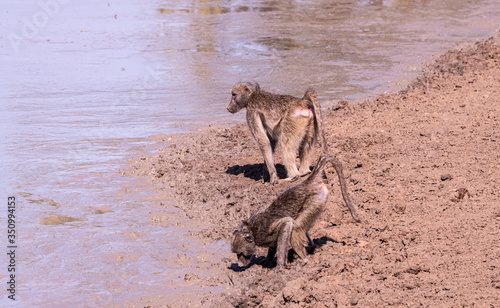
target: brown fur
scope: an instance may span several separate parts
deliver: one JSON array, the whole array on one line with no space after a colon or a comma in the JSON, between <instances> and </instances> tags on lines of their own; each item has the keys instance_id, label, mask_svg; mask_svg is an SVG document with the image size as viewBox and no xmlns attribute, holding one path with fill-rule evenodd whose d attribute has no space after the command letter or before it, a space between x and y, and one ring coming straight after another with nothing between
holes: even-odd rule
<instances>
[{"instance_id":1,"label":"brown fur","mask_svg":"<svg viewBox=\"0 0 500 308\"><path fill-rule=\"evenodd\" d=\"M318 137L321 136L324 153L328 152L326 140L322 127L320 106L314 90L308 89L302 98L295 97L288 95L280 95L261 90L259 84L241 83L234 86L231 91L232 97L227 109L230 113L235 113L244 108L248 109L246 116L249 128L260 149L265 161L266 168L269 175L269 181L273 184L278 182L273 155L279 141L283 154L283 159L288 179L294 179L309 172L312 150ZM296 156L298 150L300 161L300 170L296 165ZM307 110L311 111L312 116L308 116Z\"/></svg>"},{"instance_id":2,"label":"brown fur","mask_svg":"<svg viewBox=\"0 0 500 308\"><path fill-rule=\"evenodd\" d=\"M328 189L321 179L326 163L332 163L336 169L342 171L340 163L335 156L328 154L323 154L310 175L302 182L291 186L279 195L270 206L251 215L249 219L243 222L240 228L234 232L234 239L231 246L232 252L237 253L240 266L248 266L257 246L264 247L269 247L267 262L272 261L277 250L277 267L282 268L286 267L288 249L291 246L301 259L306 260L306 247L312 244L308 232L322 212L327 201ZM352 205L350 208L353 218L360 221Z\"/></svg>"}]
</instances>

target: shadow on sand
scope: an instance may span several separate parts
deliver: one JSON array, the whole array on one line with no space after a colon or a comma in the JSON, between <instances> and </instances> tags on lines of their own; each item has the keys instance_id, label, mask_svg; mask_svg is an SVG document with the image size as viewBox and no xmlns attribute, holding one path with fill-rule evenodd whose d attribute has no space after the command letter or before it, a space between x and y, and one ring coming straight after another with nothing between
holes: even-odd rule
<instances>
[{"instance_id":1,"label":"shadow on sand","mask_svg":"<svg viewBox=\"0 0 500 308\"><path fill-rule=\"evenodd\" d=\"M232 263L229 268L236 272L240 272L244 271L254 265L259 265L264 268L272 268L276 267L276 258L270 262L263 256L257 257L253 256L251 261L249 265L245 267L241 267L236 263ZM318 248L320 248L329 242L338 243L338 242L331 238L326 236L320 237L322 238L313 239L314 246L307 249L308 254L314 254L314 251ZM295 252L291 249L288 256L288 261L289 263L293 261L295 257Z\"/></svg>"},{"instance_id":2,"label":"shadow on sand","mask_svg":"<svg viewBox=\"0 0 500 308\"><path fill-rule=\"evenodd\" d=\"M265 166L264 162L259 164L249 164L241 166L239 165L235 165L230 167L225 171L227 174L236 175L242 174L246 177L252 179L256 181L261 181L264 177L265 181L269 181L269 176L265 171ZM279 179L282 179L286 178L287 174L285 167L281 164L277 164L276 167L277 174Z\"/></svg>"}]
</instances>

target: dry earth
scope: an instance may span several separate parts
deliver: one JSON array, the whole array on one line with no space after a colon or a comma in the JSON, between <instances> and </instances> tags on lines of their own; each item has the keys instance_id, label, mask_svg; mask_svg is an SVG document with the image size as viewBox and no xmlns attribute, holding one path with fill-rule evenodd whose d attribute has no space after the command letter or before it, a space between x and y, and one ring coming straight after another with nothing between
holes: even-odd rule
<instances>
[{"instance_id":1,"label":"dry earth","mask_svg":"<svg viewBox=\"0 0 500 308\"><path fill-rule=\"evenodd\" d=\"M255 265L242 272L235 272L227 267L236 259L221 258L218 266L223 275L210 281L212 285L227 285L228 291L215 297L206 297L199 303L205 306L271 307L275 306L314 307L358 306L362 307L407 306L457 307L461 306L500 307L500 35L487 40L454 49L436 58L406 90L356 104L341 101L333 108L323 111L323 120L330 149L343 164L349 190L363 222L355 224L344 205L333 169L327 171L332 193L320 222L313 228L311 235L320 246L303 267L292 261L288 270L280 273ZM138 157L132 161L128 173L147 177L167 199L172 199L187 217L205 226L203 231L194 235L211 241L224 240L229 244L232 231L253 212L269 204L289 183L282 181L275 187L261 183L263 160L245 124L241 123L227 127L209 127L194 133L163 138L164 148L153 155ZM282 179L286 175L277 152L278 171ZM161 303L147 302L154 307Z\"/></svg>"}]
</instances>

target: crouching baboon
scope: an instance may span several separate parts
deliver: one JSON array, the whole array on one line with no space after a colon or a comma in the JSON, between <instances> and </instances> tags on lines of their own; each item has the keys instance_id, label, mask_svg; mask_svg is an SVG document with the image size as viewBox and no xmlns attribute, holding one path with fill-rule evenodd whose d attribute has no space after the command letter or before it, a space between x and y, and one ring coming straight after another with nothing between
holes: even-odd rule
<instances>
[{"instance_id":1,"label":"crouching baboon","mask_svg":"<svg viewBox=\"0 0 500 308\"><path fill-rule=\"evenodd\" d=\"M297 253L300 258L306 261L306 247L313 245L308 232L322 212L328 196L328 189L323 182L322 176L326 163L331 162L337 171L341 185L345 185L341 165L334 155L323 154L310 175L302 182L291 186L279 195L270 206L251 215L249 219L244 221L239 229L234 231L234 237L231 247L232 252L237 254L239 267L245 267L249 265L257 247L268 247L268 254L265 262L272 262L277 251L277 269L286 268L288 252L290 247ZM358 216L349 199L348 206L354 219L359 222Z\"/></svg>"},{"instance_id":2,"label":"crouching baboon","mask_svg":"<svg viewBox=\"0 0 500 308\"><path fill-rule=\"evenodd\" d=\"M280 95L261 90L259 84L241 83L234 86L231 91L232 97L227 109L231 113L235 113L243 108L247 109L246 117L249 128L260 149L265 161L271 185L277 183L278 179L274 164L273 155L277 144L279 141L283 154L283 159L288 179L295 179L299 176L309 173L312 150L319 135L321 135L324 154L328 152L326 141L322 127L320 106L314 90L308 89L302 98L295 97L288 95ZM296 156L298 150L300 161L300 170L296 165Z\"/></svg>"}]
</instances>

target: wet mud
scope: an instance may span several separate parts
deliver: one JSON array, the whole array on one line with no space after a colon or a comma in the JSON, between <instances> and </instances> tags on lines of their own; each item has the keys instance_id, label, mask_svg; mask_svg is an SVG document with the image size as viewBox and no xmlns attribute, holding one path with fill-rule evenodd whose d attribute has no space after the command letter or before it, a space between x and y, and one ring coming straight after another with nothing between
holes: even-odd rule
<instances>
[{"instance_id":1,"label":"wet mud","mask_svg":"<svg viewBox=\"0 0 500 308\"><path fill-rule=\"evenodd\" d=\"M355 224L343 202L333 169L327 169L331 194L325 211L310 234L319 247L303 267L295 260L289 264L289 269L279 273L256 264L241 272L229 268L237 260L228 252L232 231L253 212L269 204L289 183L283 181L273 186L261 183L263 160L245 124L207 127L193 133L156 139L164 147L153 155L137 157L130 161L127 173L146 178L153 183L158 195L173 201L182 214L201 227L190 234L211 242L222 241L228 245L221 249L220 260L212 260L218 275L210 277L185 276L186 284L197 280L200 285L225 287L222 293L208 294L196 303L206 306L228 307L283 306L291 307L382 306L496 306L500 301L500 167L500 36L462 46L435 58L406 90L392 94L385 94L358 104L344 101L332 103L333 107L322 111L328 146L343 164L349 191L363 222ZM143 305L163 306L161 298L141 298ZM280 179L285 176L278 148L276 159ZM158 218L170 207L157 202ZM193 305L179 301L176 306ZM263 250L256 257L266 255Z\"/></svg>"}]
</instances>

